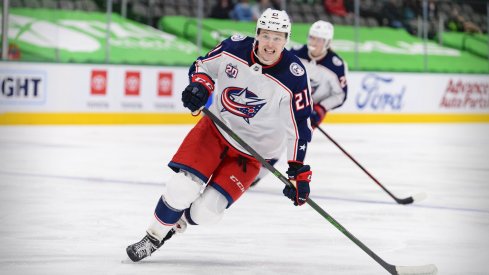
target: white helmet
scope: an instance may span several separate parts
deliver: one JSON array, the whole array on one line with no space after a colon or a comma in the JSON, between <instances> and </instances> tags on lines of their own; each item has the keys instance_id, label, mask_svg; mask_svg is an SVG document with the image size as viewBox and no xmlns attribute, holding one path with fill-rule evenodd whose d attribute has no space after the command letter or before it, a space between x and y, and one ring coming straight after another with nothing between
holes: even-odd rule
<instances>
[{"instance_id":1,"label":"white helmet","mask_svg":"<svg viewBox=\"0 0 489 275\"><path fill-rule=\"evenodd\" d=\"M258 35L258 29L262 29L280 32L283 32L287 34L287 41L289 41L291 30L291 25L290 20L288 15L285 11L279 10L275 10L268 7L262 14L257 21L256 31L256 35Z\"/></svg>"},{"instance_id":2,"label":"white helmet","mask_svg":"<svg viewBox=\"0 0 489 275\"><path fill-rule=\"evenodd\" d=\"M332 24L328 22L321 20L319 20L312 24L309 31L309 36L317 37L320 38L325 39L326 43L325 44L326 49L328 49L333 38L334 34L334 28Z\"/></svg>"}]
</instances>

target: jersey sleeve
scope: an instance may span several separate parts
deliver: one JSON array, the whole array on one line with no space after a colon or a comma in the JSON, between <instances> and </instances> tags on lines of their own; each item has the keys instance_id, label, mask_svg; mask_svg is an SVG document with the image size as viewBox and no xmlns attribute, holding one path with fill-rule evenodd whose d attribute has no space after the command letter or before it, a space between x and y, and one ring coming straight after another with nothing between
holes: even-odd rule
<instances>
[{"instance_id":1,"label":"jersey sleeve","mask_svg":"<svg viewBox=\"0 0 489 275\"><path fill-rule=\"evenodd\" d=\"M303 163L306 155L308 144L311 140L312 134L312 130L309 117L312 110L312 99L310 91L310 84L306 73L304 71L304 75L295 82L298 85L294 85L291 90L290 97L282 102L281 111L281 116L286 120L287 134L287 160L290 161L299 162Z\"/></svg>"},{"instance_id":2,"label":"jersey sleeve","mask_svg":"<svg viewBox=\"0 0 489 275\"><path fill-rule=\"evenodd\" d=\"M348 88L346 76L347 74L347 66L343 61L341 66L334 65L334 69L331 65L327 66L332 70L330 75L325 76L327 84L321 86L317 89L330 89L329 96L314 103L318 104L328 111L340 107L346 101ZM322 93L318 91L316 92Z\"/></svg>"},{"instance_id":3,"label":"jersey sleeve","mask_svg":"<svg viewBox=\"0 0 489 275\"><path fill-rule=\"evenodd\" d=\"M197 73L203 73L207 75L212 79L216 79L218 71L221 61L221 56L223 52L226 48L229 48L232 42L230 38L224 40L220 43L213 49L204 56L200 56L192 65L189 70L188 77L189 75L189 80L192 79L192 76Z\"/></svg>"}]
</instances>

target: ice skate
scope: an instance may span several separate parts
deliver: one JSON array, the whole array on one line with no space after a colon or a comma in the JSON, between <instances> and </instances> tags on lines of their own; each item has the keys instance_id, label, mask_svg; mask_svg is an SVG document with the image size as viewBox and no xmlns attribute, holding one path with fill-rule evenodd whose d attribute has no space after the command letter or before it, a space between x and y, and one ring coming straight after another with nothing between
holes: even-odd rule
<instances>
[{"instance_id":1,"label":"ice skate","mask_svg":"<svg viewBox=\"0 0 489 275\"><path fill-rule=\"evenodd\" d=\"M164 242L164 241L160 242L149 234L146 234L146 235L142 240L138 242L128 246L126 249L127 254L129 257L133 262L137 262L149 256L154 252L160 247L161 247ZM169 231L167 236L171 234L173 229Z\"/></svg>"},{"instance_id":2,"label":"ice skate","mask_svg":"<svg viewBox=\"0 0 489 275\"><path fill-rule=\"evenodd\" d=\"M160 243L156 238L155 238L148 233L142 240L138 242L128 246L126 249L127 254L133 262L137 262L149 256L153 253L163 245L165 241L169 240L175 233L182 233L186 230L187 224L184 219L180 219L172 228L163 239Z\"/></svg>"}]
</instances>

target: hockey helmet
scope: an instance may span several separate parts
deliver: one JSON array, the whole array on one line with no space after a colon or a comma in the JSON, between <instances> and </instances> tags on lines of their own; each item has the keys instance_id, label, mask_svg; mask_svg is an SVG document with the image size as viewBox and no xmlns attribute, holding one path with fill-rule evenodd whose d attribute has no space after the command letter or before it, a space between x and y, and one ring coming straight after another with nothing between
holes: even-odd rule
<instances>
[{"instance_id":1,"label":"hockey helmet","mask_svg":"<svg viewBox=\"0 0 489 275\"><path fill-rule=\"evenodd\" d=\"M332 24L328 22L321 20L319 20L312 24L309 31L309 36L311 36L321 38L325 40L325 48L328 49L332 40L333 40L334 32L334 28Z\"/></svg>"},{"instance_id":2,"label":"hockey helmet","mask_svg":"<svg viewBox=\"0 0 489 275\"><path fill-rule=\"evenodd\" d=\"M283 32L287 34L287 43L290 39L291 27L291 23L288 15L285 11L268 8L262 14L257 21L256 31L256 35L258 35L258 29L270 30L272 31Z\"/></svg>"}]
</instances>

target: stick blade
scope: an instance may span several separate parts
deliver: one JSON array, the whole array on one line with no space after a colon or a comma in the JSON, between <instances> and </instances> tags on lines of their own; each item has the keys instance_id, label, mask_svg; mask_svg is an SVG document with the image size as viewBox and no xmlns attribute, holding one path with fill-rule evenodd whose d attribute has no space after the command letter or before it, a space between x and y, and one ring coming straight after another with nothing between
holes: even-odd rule
<instances>
[{"instance_id":1,"label":"stick blade","mask_svg":"<svg viewBox=\"0 0 489 275\"><path fill-rule=\"evenodd\" d=\"M396 270L399 275L434 275L438 273L438 271L437 267L433 264L428 264L430 265L416 266L396 266Z\"/></svg>"},{"instance_id":2,"label":"stick blade","mask_svg":"<svg viewBox=\"0 0 489 275\"><path fill-rule=\"evenodd\" d=\"M420 193L419 193L409 197L401 199L395 198L396 202L400 204L407 205L405 204L410 204L414 202L418 202L423 200L426 199L427 195L426 193L422 192Z\"/></svg>"}]
</instances>

